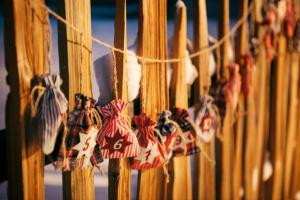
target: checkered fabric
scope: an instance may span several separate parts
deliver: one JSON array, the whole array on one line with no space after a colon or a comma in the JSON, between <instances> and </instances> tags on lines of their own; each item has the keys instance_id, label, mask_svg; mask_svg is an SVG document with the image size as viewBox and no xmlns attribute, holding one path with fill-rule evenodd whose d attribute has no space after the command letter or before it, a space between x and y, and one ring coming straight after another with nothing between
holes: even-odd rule
<instances>
[{"instance_id":1,"label":"checkered fabric","mask_svg":"<svg viewBox=\"0 0 300 200\"><path fill-rule=\"evenodd\" d=\"M128 124L127 118L123 113L126 108L128 104L121 100L113 100L112 102L102 107L97 107L100 112L104 118L104 123L100 130L97 140L98 144L100 144L102 153L104 158L111 159L119 158L124 157L134 157L139 155L140 151L139 144L136 137L131 129Z\"/></svg>"},{"instance_id":2,"label":"checkered fabric","mask_svg":"<svg viewBox=\"0 0 300 200\"><path fill-rule=\"evenodd\" d=\"M131 166L132 169L138 170L142 170L152 168L157 168L163 165L165 160L163 150L163 148L160 142L155 138L154 133L154 128L155 122L149 117L145 114L141 114L143 115L133 117L133 123L137 128L137 139L139 143L141 151L141 152L138 156L133 159L133 163Z\"/></svg>"},{"instance_id":3,"label":"checkered fabric","mask_svg":"<svg viewBox=\"0 0 300 200\"><path fill-rule=\"evenodd\" d=\"M101 126L101 120L99 115L95 107L95 102L92 98L88 98L80 94L75 94L75 100L76 102L74 111L70 113L68 120L67 127L68 125L68 130L65 139L65 146L62 147L60 151L56 167L62 167L66 171L72 170L76 168L81 168L83 163L82 164L82 159L77 159L78 151L72 148L80 142L80 138L79 133L88 134L92 127L93 127L99 130ZM96 166L104 160L101 153L100 146L97 144L94 148L93 153L90 159L92 166Z\"/></svg>"},{"instance_id":4,"label":"checkered fabric","mask_svg":"<svg viewBox=\"0 0 300 200\"><path fill-rule=\"evenodd\" d=\"M163 111L159 114L157 123L155 127L159 132L161 134L162 138L157 135L156 132L154 132L156 137L159 141L159 142L164 144L166 153L167 155L167 159L168 159L172 156L172 152L175 144L175 141L177 133L176 134L177 129L174 123L175 122L171 122L170 118L172 114L170 111L166 110L164 111Z\"/></svg>"},{"instance_id":5,"label":"checkered fabric","mask_svg":"<svg viewBox=\"0 0 300 200\"><path fill-rule=\"evenodd\" d=\"M176 141L176 145L180 145L183 142L185 143L186 147L186 151L185 155L190 155L195 154L200 152L200 148L197 146L196 141L196 131L193 126L192 122L186 109L179 108L175 108L171 110L172 112L172 119L176 122L177 122L183 133L184 139L182 142L182 138L181 138L177 136ZM181 156L182 154L182 148L180 148L180 151L176 151L176 147L174 151L173 150L174 156Z\"/></svg>"}]
</instances>

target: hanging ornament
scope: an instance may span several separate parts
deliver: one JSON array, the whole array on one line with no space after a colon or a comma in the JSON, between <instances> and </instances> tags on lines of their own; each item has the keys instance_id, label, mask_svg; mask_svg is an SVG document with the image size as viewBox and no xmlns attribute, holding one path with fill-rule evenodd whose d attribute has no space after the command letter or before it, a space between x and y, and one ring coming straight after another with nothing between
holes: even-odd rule
<instances>
[{"instance_id":1,"label":"hanging ornament","mask_svg":"<svg viewBox=\"0 0 300 200\"><path fill-rule=\"evenodd\" d=\"M172 114L170 111L167 110L163 111L159 114L157 123L155 127L159 132L161 136L160 138L157 134L156 136L159 141L163 144L164 144L165 150L167 155L166 158L168 160L171 158L173 149L174 149L175 145L176 137L177 137L177 133L176 133L179 128L178 126L174 121L170 120L170 118Z\"/></svg>"},{"instance_id":2,"label":"hanging ornament","mask_svg":"<svg viewBox=\"0 0 300 200\"><path fill-rule=\"evenodd\" d=\"M250 87L252 86L253 80L253 75L255 67L254 64L252 55L250 53L245 55L244 55L241 60L240 71L242 83L242 89L241 87L244 96L247 97L249 93Z\"/></svg>"},{"instance_id":3,"label":"hanging ornament","mask_svg":"<svg viewBox=\"0 0 300 200\"><path fill-rule=\"evenodd\" d=\"M287 4L286 0L280 0L277 4L277 10L278 16L281 22L282 21L283 21L285 17L287 9Z\"/></svg>"},{"instance_id":4,"label":"hanging ornament","mask_svg":"<svg viewBox=\"0 0 300 200\"><path fill-rule=\"evenodd\" d=\"M266 26L266 30L264 38L264 42L266 51L266 54L267 60L272 61L276 54L275 41L275 35L280 32L280 21L278 15L276 6L272 3L269 3L265 5L263 11L264 20L263 24Z\"/></svg>"},{"instance_id":5,"label":"hanging ornament","mask_svg":"<svg viewBox=\"0 0 300 200\"><path fill-rule=\"evenodd\" d=\"M239 73L239 65L237 64L232 64L228 66L229 74L229 78L224 88L226 102L228 103L233 110L235 110L238 102L239 93L241 88L241 77Z\"/></svg>"},{"instance_id":6,"label":"hanging ornament","mask_svg":"<svg viewBox=\"0 0 300 200\"><path fill-rule=\"evenodd\" d=\"M190 155L195 154L200 152L200 148L197 146L196 141L196 127L189 117L189 113L184 109L179 108L175 108L171 110L172 114L172 120L174 120L179 126L182 132L183 137L177 136L176 138L174 150L173 149L174 156ZM184 150L186 147L186 151Z\"/></svg>"},{"instance_id":7,"label":"hanging ornament","mask_svg":"<svg viewBox=\"0 0 300 200\"><path fill-rule=\"evenodd\" d=\"M68 102L64 95L60 89L62 81L59 75L54 75L48 74L46 75L42 75L38 77L38 85L34 87L31 93L31 97L32 101L31 106L32 111L31 114L37 118L39 122L39 131L42 136L43 142L43 152L47 155L53 152L58 134L62 123L66 115L68 107ZM35 97L37 92L37 97Z\"/></svg>"},{"instance_id":8,"label":"hanging ornament","mask_svg":"<svg viewBox=\"0 0 300 200\"><path fill-rule=\"evenodd\" d=\"M74 110L70 113L67 124L68 128L67 134L65 138L64 145L61 149L56 166L58 167L62 167L64 171L68 171L77 168L81 168L97 166L103 160L99 145L97 144L96 140L99 130L101 126L101 120L100 116L95 108L96 101L81 94L75 94L75 106Z\"/></svg>"},{"instance_id":9,"label":"hanging ornament","mask_svg":"<svg viewBox=\"0 0 300 200\"><path fill-rule=\"evenodd\" d=\"M135 157L139 155L140 151L139 145L136 137L131 129L128 125L127 117L123 113L127 106L127 103L121 100L114 100L105 106L98 108L100 112L104 118L104 123L100 130L100 134L98 135L97 142L101 145L102 153L104 158L111 159L125 157Z\"/></svg>"},{"instance_id":10,"label":"hanging ornament","mask_svg":"<svg viewBox=\"0 0 300 200\"><path fill-rule=\"evenodd\" d=\"M294 35L296 24L296 13L294 3L289 0L287 0L286 3L286 9L284 21L285 23L285 32L288 38L290 38Z\"/></svg>"},{"instance_id":11,"label":"hanging ornament","mask_svg":"<svg viewBox=\"0 0 300 200\"><path fill-rule=\"evenodd\" d=\"M163 165L165 160L163 148L160 142L155 138L154 133L155 129L154 128L155 122L149 117L145 114L141 114L143 115L133 117L133 124L137 129L137 139L139 143L140 147L140 151L141 150L139 155L133 159L133 163L131 166L132 169L141 170L152 168L157 168Z\"/></svg>"},{"instance_id":12,"label":"hanging ornament","mask_svg":"<svg viewBox=\"0 0 300 200\"><path fill-rule=\"evenodd\" d=\"M266 52L266 56L267 60L271 62L274 58L276 54L275 41L275 36L274 32L269 29L267 29L264 37L265 48Z\"/></svg>"},{"instance_id":13,"label":"hanging ornament","mask_svg":"<svg viewBox=\"0 0 300 200\"><path fill-rule=\"evenodd\" d=\"M218 125L217 118L215 110L217 108L213 108L213 98L208 95L204 95L206 96L201 96L198 103L194 106L195 108L195 123L199 128L199 133L198 135L201 140L202 141L207 143L211 141L215 134Z\"/></svg>"}]
</instances>

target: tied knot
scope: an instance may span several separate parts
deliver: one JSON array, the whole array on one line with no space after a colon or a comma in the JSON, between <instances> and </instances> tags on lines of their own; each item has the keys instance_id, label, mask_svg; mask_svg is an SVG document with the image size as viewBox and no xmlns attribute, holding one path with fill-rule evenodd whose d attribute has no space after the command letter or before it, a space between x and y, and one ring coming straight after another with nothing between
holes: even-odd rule
<instances>
[{"instance_id":1,"label":"tied knot","mask_svg":"<svg viewBox=\"0 0 300 200\"><path fill-rule=\"evenodd\" d=\"M133 123L134 125L137 129L137 137L139 142L141 146L146 147L147 147L150 137L153 136L154 127L155 123L151 118L144 113L139 116L134 116L133 119Z\"/></svg>"},{"instance_id":2,"label":"tied knot","mask_svg":"<svg viewBox=\"0 0 300 200\"><path fill-rule=\"evenodd\" d=\"M99 106L98 108L101 114L106 118L116 118L122 115L128 104L125 101L121 100L113 100L112 102L106 105L101 107Z\"/></svg>"},{"instance_id":3,"label":"tied knot","mask_svg":"<svg viewBox=\"0 0 300 200\"><path fill-rule=\"evenodd\" d=\"M159 114L157 124L155 127L157 129L158 129L162 136L166 136L172 134L176 131L176 129L175 125L171 122L170 118L172 115L172 113L168 110L164 110L166 111L163 111Z\"/></svg>"}]
</instances>

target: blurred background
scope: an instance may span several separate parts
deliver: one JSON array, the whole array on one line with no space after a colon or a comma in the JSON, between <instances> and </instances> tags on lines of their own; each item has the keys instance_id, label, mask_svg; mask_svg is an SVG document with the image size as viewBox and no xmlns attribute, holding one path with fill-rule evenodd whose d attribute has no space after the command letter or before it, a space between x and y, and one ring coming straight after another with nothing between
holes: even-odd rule
<instances>
[{"instance_id":1,"label":"blurred background","mask_svg":"<svg viewBox=\"0 0 300 200\"><path fill-rule=\"evenodd\" d=\"M91 0L92 10L92 32L93 36L102 40L110 44L113 44L114 31L114 27L115 5L115 0ZM5 105L6 99L9 89L6 83L6 75L4 49L4 6L5 2L4 0L0 0L0 95L0 130L5 129ZM46 199L62 199L62 179L61 172L54 170L53 166L49 165L45 167L45 191ZM127 15L128 19L127 24L127 35L128 47L132 44L137 34L138 28L138 0L127 0ZM219 0L207 0L207 6L209 33L214 36L217 36L218 1ZM57 32L57 24L56 20L50 17L52 29L52 65L54 73L59 73L58 66ZM107 176L100 176L98 172L95 172L95 183L96 199L103 200L107 199L107 189L108 183ZM175 10L175 6L176 0L168 0L168 37L171 37L173 32L173 21ZM192 17L193 15L193 0L182 0L187 4L188 18L188 35L191 40L193 37ZM108 50L98 44L93 43L93 61L109 52ZM234 23L237 16L238 6L238 0L231 0L230 5L230 10L231 24ZM132 198L135 198L137 178L137 172L133 170L132 177ZM0 200L7 199L6 193L7 185L6 181L5 182L0 183ZM95 99L97 99L99 95L98 87L94 76L93 79L93 94ZM54 10L56 10L56 2L59 0L50 0L45 2ZM107 166L108 162L107 161L102 164L103 171L107 172ZM1 161L0 164L2 169L7 164ZM9 22L6 23L9 27ZM1 132L0 134L6 134Z\"/></svg>"}]
</instances>

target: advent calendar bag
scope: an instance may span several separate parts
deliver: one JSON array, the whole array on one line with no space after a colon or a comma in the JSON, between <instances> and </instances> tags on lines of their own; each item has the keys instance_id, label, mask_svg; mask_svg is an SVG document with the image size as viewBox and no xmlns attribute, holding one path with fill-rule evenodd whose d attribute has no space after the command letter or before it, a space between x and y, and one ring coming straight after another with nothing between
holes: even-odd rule
<instances>
[{"instance_id":1,"label":"advent calendar bag","mask_svg":"<svg viewBox=\"0 0 300 200\"><path fill-rule=\"evenodd\" d=\"M216 109L217 109L215 105L213 103L213 99L210 95L200 96L199 102L195 105L195 123L199 128L198 137L199 135L200 140L206 143L210 142L214 137L218 124L218 119Z\"/></svg>"},{"instance_id":2,"label":"advent calendar bag","mask_svg":"<svg viewBox=\"0 0 300 200\"><path fill-rule=\"evenodd\" d=\"M127 106L127 103L121 100L114 100L107 105L102 107L98 107L101 114L104 118L104 122L102 127L101 127L99 135L97 140L101 147L102 153L104 158L111 159L119 158L124 157L134 157L139 155L140 151L138 142L136 137L131 129L128 124L127 118L123 113Z\"/></svg>"},{"instance_id":3,"label":"advent calendar bag","mask_svg":"<svg viewBox=\"0 0 300 200\"><path fill-rule=\"evenodd\" d=\"M100 148L96 141L97 135L101 126L101 119L95 107L95 100L92 99L80 94L75 94L75 109L71 112L69 116L67 125L68 129L65 137L64 144L60 151L56 167L62 167L64 171L68 171L77 168L82 168L96 166L103 160Z\"/></svg>"},{"instance_id":4,"label":"advent calendar bag","mask_svg":"<svg viewBox=\"0 0 300 200\"><path fill-rule=\"evenodd\" d=\"M133 163L131 167L133 169L138 170L142 170L152 168L157 168L163 165L165 160L164 155L164 151L162 146L156 138L155 139L154 132L154 128L155 122L149 117L145 114L141 114L143 115L133 117L133 125L136 127L137 131L137 138L140 146L140 150L141 150L139 155L133 159Z\"/></svg>"},{"instance_id":5,"label":"advent calendar bag","mask_svg":"<svg viewBox=\"0 0 300 200\"><path fill-rule=\"evenodd\" d=\"M164 145L166 153L167 154L166 159L170 159L173 153L173 150L175 146L175 143L177 135L177 131L180 129L176 123L177 122L172 121L170 118L172 114L170 111L166 110L159 114L157 123L155 127L156 130L160 132L161 137L160 138L157 134L156 136L159 141Z\"/></svg>"},{"instance_id":6,"label":"advent calendar bag","mask_svg":"<svg viewBox=\"0 0 300 200\"><path fill-rule=\"evenodd\" d=\"M182 132L183 136L184 137L177 136L176 139L175 143L175 147L173 151L174 156L192 155L200 152L200 148L197 146L196 141L196 128L190 118L189 114L186 109L178 108L174 108L172 111L172 120L174 120L179 126ZM186 150L184 153L183 149L185 145Z\"/></svg>"}]
</instances>

